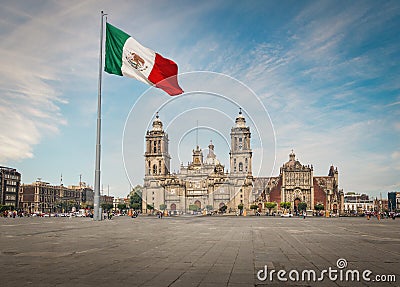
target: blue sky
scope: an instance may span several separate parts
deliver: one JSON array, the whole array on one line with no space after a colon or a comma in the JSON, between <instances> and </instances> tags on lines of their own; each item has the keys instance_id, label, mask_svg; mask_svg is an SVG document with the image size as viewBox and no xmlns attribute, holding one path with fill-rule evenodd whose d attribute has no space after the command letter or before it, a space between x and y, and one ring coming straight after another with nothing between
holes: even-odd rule
<instances>
[{"instance_id":1,"label":"blue sky","mask_svg":"<svg viewBox=\"0 0 400 287\"><path fill-rule=\"evenodd\" d=\"M224 86L224 96L248 103L247 114L261 127L259 141L254 137L255 161L260 168L256 175L276 175L293 147L302 164L313 164L316 175L326 175L331 164L337 166L340 174L339 185L346 191L364 192L374 196L400 189L400 42L400 2L393 1L173 1L43 1L1 1L0 22L2 68L0 72L0 164L17 168L22 174L22 181L27 184L39 178L55 184L59 184L61 173L65 185L77 184L81 173L83 181L93 184L94 170L100 11L108 12L108 21L134 37L141 43L178 63L180 72L209 71L233 77L253 91L267 109L271 122L257 109L260 105L250 93L237 94L237 90ZM129 176L133 184L143 183L143 137L159 103L170 100L168 96L135 80L103 74L102 184L115 196L125 196L129 191L129 181L125 173L122 151L125 122L143 118L143 124L134 124L135 129L125 133L139 135L131 145L124 147L124 151L131 149ZM178 154L172 161L172 169L179 169L179 161L188 162L195 142L193 131L183 138L180 150L172 146L199 121L199 126L206 126L219 131L220 136L205 129L199 131L199 143L203 148L213 138L218 156L227 167L229 147L223 143L233 122L220 120L219 115L231 121L236 117L237 110L221 101L198 97L187 97L185 109L197 108L198 113L175 119L180 101L172 102L161 116L171 138L171 155ZM209 91L217 88L197 73L183 75L181 84L185 90L197 86ZM149 109L138 109L138 100L144 92L142 105ZM272 125L276 136L274 145ZM271 162L276 155L275 168ZM262 157L267 165L260 163Z\"/></svg>"}]
</instances>

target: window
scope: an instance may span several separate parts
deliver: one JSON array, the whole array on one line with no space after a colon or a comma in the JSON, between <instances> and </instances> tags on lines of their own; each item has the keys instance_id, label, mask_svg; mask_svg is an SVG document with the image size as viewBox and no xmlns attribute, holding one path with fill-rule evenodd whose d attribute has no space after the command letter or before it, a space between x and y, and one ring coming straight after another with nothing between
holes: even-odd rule
<instances>
[{"instance_id":1,"label":"window","mask_svg":"<svg viewBox=\"0 0 400 287\"><path fill-rule=\"evenodd\" d=\"M234 159L234 172L236 172L236 159Z\"/></svg>"},{"instance_id":2,"label":"window","mask_svg":"<svg viewBox=\"0 0 400 287\"><path fill-rule=\"evenodd\" d=\"M242 140L242 138L239 138L239 150L242 150L243 145Z\"/></svg>"},{"instance_id":3,"label":"window","mask_svg":"<svg viewBox=\"0 0 400 287\"><path fill-rule=\"evenodd\" d=\"M157 173L157 166L155 163L153 166L153 174L156 175Z\"/></svg>"},{"instance_id":4,"label":"window","mask_svg":"<svg viewBox=\"0 0 400 287\"><path fill-rule=\"evenodd\" d=\"M153 152L156 153L157 151L157 143L155 140L154 143Z\"/></svg>"},{"instance_id":5,"label":"window","mask_svg":"<svg viewBox=\"0 0 400 287\"><path fill-rule=\"evenodd\" d=\"M13 201L17 198L13 195L6 195L5 201L6 200L13 200Z\"/></svg>"},{"instance_id":6,"label":"window","mask_svg":"<svg viewBox=\"0 0 400 287\"><path fill-rule=\"evenodd\" d=\"M152 162L148 161L148 174L151 174L151 163Z\"/></svg>"},{"instance_id":7,"label":"window","mask_svg":"<svg viewBox=\"0 0 400 287\"><path fill-rule=\"evenodd\" d=\"M161 174L161 166L162 168L161 160L159 160L159 174Z\"/></svg>"},{"instance_id":8,"label":"window","mask_svg":"<svg viewBox=\"0 0 400 287\"><path fill-rule=\"evenodd\" d=\"M158 153L161 153L161 142L162 141L158 140Z\"/></svg>"},{"instance_id":9,"label":"window","mask_svg":"<svg viewBox=\"0 0 400 287\"><path fill-rule=\"evenodd\" d=\"M239 172L242 172L243 170L243 164L241 161L239 164Z\"/></svg>"},{"instance_id":10,"label":"window","mask_svg":"<svg viewBox=\"0 0 400 287\"><path fill-rule=\"evenodd\" d=\"M16 192L16 188L15 187L11 187L7 186L6 188L6 192Z\"/></svg>"}]
</instances>

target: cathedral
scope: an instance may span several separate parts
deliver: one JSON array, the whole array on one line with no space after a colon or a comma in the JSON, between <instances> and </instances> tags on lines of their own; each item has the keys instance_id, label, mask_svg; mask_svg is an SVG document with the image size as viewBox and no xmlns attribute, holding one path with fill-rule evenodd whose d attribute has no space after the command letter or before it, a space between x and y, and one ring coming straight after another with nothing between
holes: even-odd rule
<instances>
[{"instance_id":1,"label":"cathedral","mask_svg":"<svg viewBox=\"0 0 400 287\"><path fill-rule=\"evenodd\" d=\"M192 153L192 161L185 167L182 163L177 173L170 173L170 164L171 158L168 151L168 135L163 129L163 124L157 113L152 125L152 130L146 132L145 163L145 171L144 184L142 192L142 213L147 213L154 209L180 213L188 213L194 207L198 210L217 210L225 206L228 210L236 211L239 205L243 205L244 209L249 209L251 204L257 204L261 209L265 201L274 201L278 203L285 201L290 203L294 212L300 202L307 202L307 208L312 210L316 204L323 204L326 209L334 213L340 213L343 208L343 192L338 189L338 173L337 168L331 167L328 176L313 176L313 167L303 165L297 160L293 151L289 156L289 161L282 166L278 177L253 177L252 170L251 132L240 109L230 133L231 140L230 161L229 173L225 170L225 166L219 162L214 151L214 144L210 142L206 157L200 147L196 146Z\"/></svg>"}]
</instances>

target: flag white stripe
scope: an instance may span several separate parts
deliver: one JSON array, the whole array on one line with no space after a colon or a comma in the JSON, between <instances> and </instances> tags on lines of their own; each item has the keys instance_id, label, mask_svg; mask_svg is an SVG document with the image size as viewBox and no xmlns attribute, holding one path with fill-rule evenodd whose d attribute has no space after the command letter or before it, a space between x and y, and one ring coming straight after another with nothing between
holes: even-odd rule
<instances>
[{"instance_id":1,"label":"flag white stripe","mask_svg":"<svg viewBox=\"0 0 400 287\"><path fill-rule=\"evenodd\" d=\"M121 70L123 75L139 80L150 85L154 85L148 79L149 76L154 66L155 58L155 52L141 45L141 44L131 37L126 40L123 48L122 57L122 65Z\"/></svg>"}]
</instances>

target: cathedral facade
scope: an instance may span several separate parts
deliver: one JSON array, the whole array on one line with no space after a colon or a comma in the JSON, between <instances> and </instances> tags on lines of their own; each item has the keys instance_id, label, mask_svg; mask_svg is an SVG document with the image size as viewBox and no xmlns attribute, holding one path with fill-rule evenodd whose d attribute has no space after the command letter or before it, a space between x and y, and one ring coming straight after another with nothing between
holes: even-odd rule
<instances>
[{"instance_id":1,"label":"cathedral facade","mask_svg":"<svg viewBox=\"0 0 400 287\"><path fill-rule=\"evenodd\" d=\"M163 125L157 113L152 125L153 129L146 132L145 171L144 184L142 192L142 211L146 213L155 210L165 210L173 212L188 213L195 206L200 210L216 210L224 206L228 209L235 211L241 203L246 210L253 204L257 204L262 207L264 201L276 201L278 204L283 201L289 201L295 209L299 202L306 202L309 209L314 209L314 205L320 203L332 211L339 212L342 204L338 184L338 172L332 166L327 177L314 177L313 172L313 167L301 165L292 151L288 162L281 167L279 176L267 178L263 177L254 178L252 172L252 156L250 127L246 126L246 121L240 110L230 133L231 143L229 172L225 171L225 166L219 162L214 151L214 145L210 142L206 157L198 145L192 152L192 161L185 167L182 163L177 173L170 173L170 163L171 159L168 149L168 135L163 129Z\"/></svg>"},{"instance_id":2,"label":"cathedral facade","mask_svg":"<svg viewBox=\"0 0 400 287\"><path fill-rule=\"evenodd\" d=\"M263 177L255 178L254 183L254 193L258 196L257 201L260 202L290 202L292 212L298 212L298 206L301 201L307 204L307 210L315 210L315 205L323 205L323 209L333 214L344 214L344 195L343 190L339 189L339 176L337 167L331 166L327 176L315 176L312 165L302 165L293 152L289 153L289 161L282 165L279 176L275 177Z\"/></svg>"}]
</instances>

